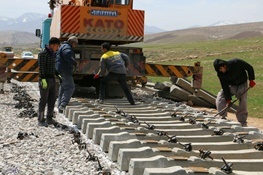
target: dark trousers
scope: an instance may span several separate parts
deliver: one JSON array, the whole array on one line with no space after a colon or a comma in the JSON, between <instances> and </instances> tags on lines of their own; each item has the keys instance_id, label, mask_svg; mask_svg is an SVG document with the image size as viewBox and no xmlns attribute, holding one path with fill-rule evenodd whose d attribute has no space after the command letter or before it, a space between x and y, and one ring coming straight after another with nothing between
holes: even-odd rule
<instances>
[{"instance_id":1,"label":"dark trousers","mask_svg":"<svg viewBox=\"0 0 263 175\"><path fill-rule=\"evenodd\" d=\"M45 89L42 88L41 84L41 80L39 80L40 100L39 98L39 112L38 117L39 119L43 119L44 117L45 109L47 104L47 116L49 117L53 116L54 108L57 96L56 87L57 85L55 81L55 78L48 78L46 79L47 83L47 88Z\"/></svg>"},{"instance_id":2,"label":"dark trousers","mask_svg":"<svg viewBox=\"0 0 263 175\"><path fill-rule=\"evenodd\" d=\"M247 124L248 113L247 106L247 93L243 94L247 89L248 84L246 82L240 85L231 85L230 87L230 91L232 95L235 95L238 100L239 98L239 102L238 107L236 111L236 117L237 119L242 125ZM222 109L226 107L226 103L225 96L223 92L223 90L222 90L218 92L216 100L216 106L219 113ZM227 115L227 110L220 114L222 117L226 117ZM242 94L244 95L241 95Z\"/></svg>"},{"instance_id":3,"label":"dark trousers","mask_svg":"<svg viewBox=\"0 0 263 175\"><path fill-rule=\"evenodd\" d=\"M121 86L130 104L134 104L135 103L131 93L129 89L128 88L126 81L126 75L124 74L118 74L110 72L107 76L103 77L100 81L100 90L99 99L104 100L105 98L105 92L106 86L108 82L114 80L118 82Z\"/></svg>"}]
</instances>

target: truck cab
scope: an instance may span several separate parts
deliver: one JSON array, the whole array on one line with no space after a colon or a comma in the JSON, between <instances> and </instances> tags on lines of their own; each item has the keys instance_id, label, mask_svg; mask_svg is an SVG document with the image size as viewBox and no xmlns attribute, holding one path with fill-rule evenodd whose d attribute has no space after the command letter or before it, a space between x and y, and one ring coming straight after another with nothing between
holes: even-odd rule
<instances>
[{"instance_id":1,"label":"truck cab","mask_svg":"<svg viewBox=\"0 0 263 175\"><path fill-rule=\"evenodd\" d=\"M48 43L50 38L51 38L50 35L50 28L52 20L52 14L48 14L48 16L42 23L42 30L38 29L36 29L36 31L35 35L40 38L40 48L43 50Z\"/></svg>"}]
</instances>

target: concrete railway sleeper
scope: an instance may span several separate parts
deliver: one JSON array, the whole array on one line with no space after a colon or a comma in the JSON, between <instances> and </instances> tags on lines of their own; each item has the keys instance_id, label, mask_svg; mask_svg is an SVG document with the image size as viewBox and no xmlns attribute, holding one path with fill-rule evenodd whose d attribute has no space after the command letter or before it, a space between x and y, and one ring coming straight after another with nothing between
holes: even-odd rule
<instances>
[{"instance_id":1,"label":"concrete railway sleeper","mask_svg":"<svg viewBox=\"0 0 263 175\"><path fill-rule=\"evenodd\" d=\"M64 112L65 117L73 123L88 139L92 139L94 143L100 145L101 149L106 152L111 160L117 163L121 171L126 171L131 175L194 174L253 174L262 173L263 169L262 165L263 161L262 143L263 137L262 133L259 129L252 127L241 127L239 123L231 121L214 118L213 114L209 114L203 111L199 111L181 103L162 102L153 98L151 103L143 102L139 102L134 106L130 106L125 99L112 99L106 100L104 104L97 104L94 99L77 99L77 101L69 104Z\"/></svg>"}]
</instances>

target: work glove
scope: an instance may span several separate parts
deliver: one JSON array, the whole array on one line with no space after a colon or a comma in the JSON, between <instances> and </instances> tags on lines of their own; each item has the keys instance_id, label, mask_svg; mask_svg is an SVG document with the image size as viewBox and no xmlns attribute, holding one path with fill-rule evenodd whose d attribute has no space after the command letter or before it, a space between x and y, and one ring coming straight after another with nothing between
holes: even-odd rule
<instances>
[{"instance_id":1,"label":"work glove","mask_svg":"<svg viewBox=\"0 0 263 175\"><path fill-rule=\"evenodd\" d=\"M59 80L60 85L61 84L63 79L61 75L60 76L59 72L56 71L55 73L56 77L57 80ZM57 81L57 82L58 82L59 81Z\"/></svg>"},{"instance_id":2,"label":"work glove","mask_svg":"<svg viewBox=\"0 0 263 175\"><path fill-rule=\"evenodd\" d=\"M99 74L95 74L93 78L94 79L98 79L99 78Z\"/></svg>"},{"instance_id":3,"label":"work glove","mask_svg":"<svg viewBox=\"0 0 263 175\"><path fill-rule=\"evenodd\" d=\"M46 89L48 84L47 83L46 79L41 79L41 85L43 89Z\"/></svg>"},{"instance_id":4,"label":"work glove","mask_svg":"<svg viewBox=\"0 0 263 175\"><path fill-rule=\"evenodd\" d=\"M226 100L226 104L227 102L226 106L229 106L231 104L231 100L229 99L230 100Z\"/></svg>"},{"instance_id":5,"label":"work glove","mask_svg":"<svg viewBox=\"0 0 263 175\"><path fill-rule=\"evenodd\" d=\"M76 73L80 70L79 69L77 65L74 65L73 68L73 72Z\"/></svg>"},{"instance_id":6,"label":"work glove","mask_svg":"<svg viewBox=\"0 0 263 175\"><path fill-rule=\"evenodd\" d=\"M252 89L256 84L254 80L250 80L249 83L249 85Z\"/></svg>"},{"instance_id":7,"label":"work glove","mask_svg":"<svg viewBox=\"0 0 263 175\"><path fill-rule=\"evenodd\" d=\"M63 79L62 76L58 74L57 76L59 80L59 81L61 85Z\"/></svg>"}]
</instances>

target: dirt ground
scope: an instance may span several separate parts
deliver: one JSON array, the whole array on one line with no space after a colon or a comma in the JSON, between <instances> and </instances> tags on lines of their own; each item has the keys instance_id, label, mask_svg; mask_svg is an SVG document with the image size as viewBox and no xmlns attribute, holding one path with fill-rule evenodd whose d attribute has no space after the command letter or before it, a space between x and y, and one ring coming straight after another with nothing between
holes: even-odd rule
<instances>
[{"instance_id":1,"label":"dirt ground","mask_svg":"<svg viewBox=\"0 0 263 175\"><path fill-rule=\"evenodd\" d=\"M263 120L262 118L258 118L248 117L247 123L248 127L254 127L259 128L262 132L263 130ZM193 107L200 110L206 111L210 114L216 114L217 112L217 110L215 109L206 108L198 107ZM233 121L237 121L235 114L233 113L228 112L228 115L227 119Z\"/></svg>"}]
</instances>

